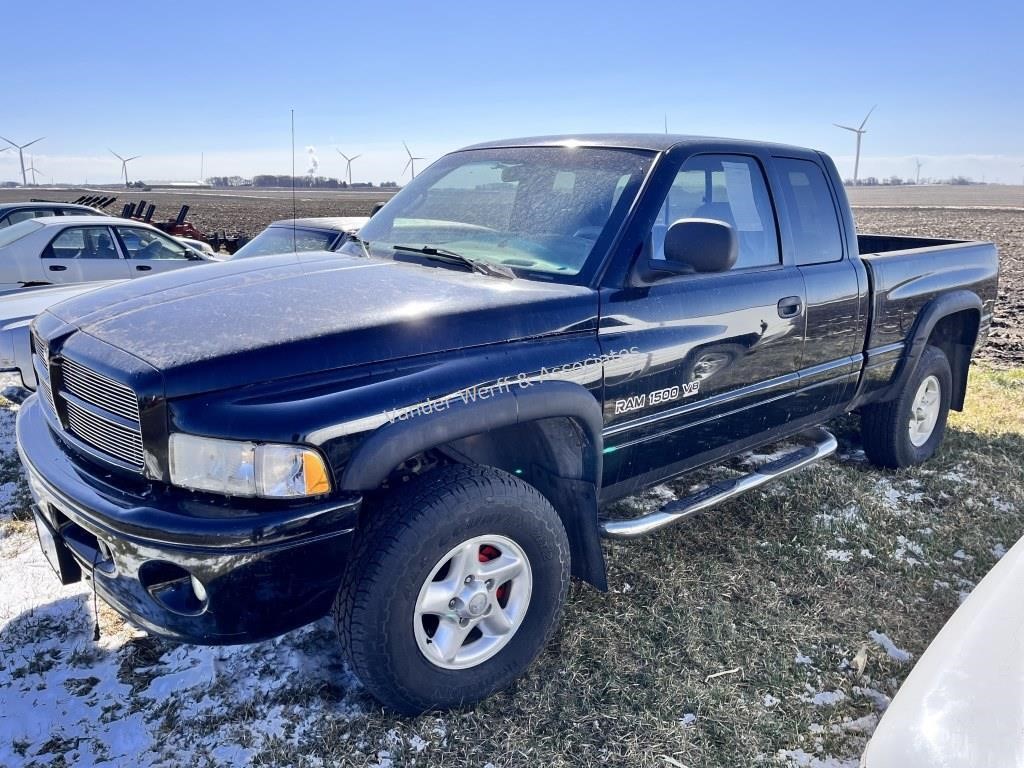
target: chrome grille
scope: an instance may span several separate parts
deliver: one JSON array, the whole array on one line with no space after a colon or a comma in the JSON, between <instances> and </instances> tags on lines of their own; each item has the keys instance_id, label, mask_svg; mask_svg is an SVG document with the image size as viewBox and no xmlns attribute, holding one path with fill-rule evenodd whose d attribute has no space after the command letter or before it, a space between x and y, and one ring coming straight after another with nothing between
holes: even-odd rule
<instances>
[{"instance_id":1,"label":"chrome grille","mask_svg":"<svg viewBox=\"0 0 1024 768\"><path fill-rule=\"evenodd\" d=\"M129 464L141 471L144 465L144 457L140 430L126 427L103 418L66 400L65 404L68 424L70 432L83 441L105 453Z\"/></svg>"},{"instance_id":2,"label":"chrome grille","mask_svg":"<svg viewBox=\"0 0 1024 768\"><path fill-rule=\"evenodd\" d=\"M40 376L40 385L54 413L59 416L63 429L86 446L95 449L101 455L141 472L145 465L138 398L131 388L91 369L75 360L62 356L55 359L57 392L48 379Z\"/></svg>"},{"instance_id":3,"label":"chrome grille","mask_svg":"<svg viewBox=\"0 0 1024 768\"><path fill-rule=\"evenodd\" d=\"M49 359L49 349L47 344L34 330L32 333L33 345L33 349L35 352L45 364Z\"/></svg>"},{"instance_id":4,"label":"chrome grille","mask_svg":"<svg viewBox=\"0 0 1024 768\"><path fill-rule=\"evenodd\" d=\"M61 368L63 384L66 391L91 404L136 423L140 421L138 401L134 391L128 387L93 371L70 359L64 359Z\"/></svg>"},{"instance_id":5,"label":"chrome grille","mask_svg":"<svg viewBox=\"0 0 1024 768\"><path fill-rule=\"evenodd\" d=\"M56 413L55 403L49 376L49 347L33 330L32 334L33 360L39 389L42 393L52 412Z\"/></svg>"}]
</instances>

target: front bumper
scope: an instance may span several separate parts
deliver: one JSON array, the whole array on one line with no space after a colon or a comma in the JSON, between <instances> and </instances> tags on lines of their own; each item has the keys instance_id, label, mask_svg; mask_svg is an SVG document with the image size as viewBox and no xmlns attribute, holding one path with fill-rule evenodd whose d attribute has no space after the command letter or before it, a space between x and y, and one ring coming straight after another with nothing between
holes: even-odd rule
<instances>
[{"instance_id":1,"label":"front bumper","mask_svg":"<svg viewBox=\"0 0 1024 768\"><path fill-rule=\"evenodd\" d=\"M91 575L100 596L124 616L155 634L201 644L232 644L264 640L315 620L328 613L341 578L362 501L358 496L292 505L252 504L250 509L225 500L220 504L183 491L154 486L137 492L117 487L115 477L88 470L74 458L50 430L36 395L23 404L17 419L17 447L29 478L41 540L69 567L60 569L66 582Z\"/></svg>"}]
</instances>

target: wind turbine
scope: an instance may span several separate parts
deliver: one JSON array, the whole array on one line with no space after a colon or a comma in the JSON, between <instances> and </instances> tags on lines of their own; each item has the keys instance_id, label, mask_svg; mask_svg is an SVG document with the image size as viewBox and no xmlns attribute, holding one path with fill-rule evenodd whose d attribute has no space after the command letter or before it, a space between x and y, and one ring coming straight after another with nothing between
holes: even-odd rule
<instances>
[{"instance_id":1,"label":"wind turbine","mask_svg":"<svg viewBox=\"0 0 1024 768\"><path fill-rule=\"evenodd\" d=\"M346 160L346 173L348 186L352 186L352 171L351 173L352 162L362 156L361 155L357 155L350 157L348 156L339 149L335 150Z\"/></svg>"},{"instance_id":2,"label":"wind turbine","mask_svg":"<svg viewBox=\"0 0 1024 768\"><path fill-rule=\"evenodd\" d=\"M122 157L111 149L109 151L122 162L122 171L125 185L127 188L129 184L127 170L127 163L142 156L134 156L126 158Z\"/></svg>"},{"instance_id":3,"label":"wind turbine","mask_svg":"<svg viewBox=\"0 0 1024 768\"><path fill-rule=\"evenodd\" d=\"M859 161L862 136L867 131L863 128L868 119L878 105L876 105L871 108L858 128L854 128L849 126L833 123L833 125L842 129L850 131L856 134L856 146L855 163L853 180L856 185L858 180L859 166Z\"/></svg>"},{"instance_id":4,"label":"wind turbine","mask_svg":"<svg viewBox=\"0 0 1024 768\"><path fill-rule=\"evenodd\" d=\"M915 158L916 170L916 184L920 185L920 175L921 169L924 163L917 158Z\"/></svg>"},{"instance_id":5,"label":"wind turbine","mask_svg":"<svg viewBox=\"0 0 1024 768\"><path fill-rule=\"evenodd\" d=\"M413 156L405 141L403 141L403 145L408 156L408 160L406 165L403 169L402 176L407 170L411 170L411 179L415 179L415 161L424 159L426 158Z\"/></svg>"},{"instance_id":6,"label":"wind turbine","mask_svg":"<svg viewBox=\"0 0 1024 768\"><path fill-rule=\"evenodd\" d=\"M34 167L34 160L30 155L29 160L30 165L26 170L32 172L32 185L35 186L37 185L36 177L36 173L43 173Z\"/></svg>"},{"instance_id":7,"label":"wind turbine","mask_svg":"<svg viewBox=\"0 0 1024 768\"><path fill-rule=\"evenodd\" d=\"M23 181L23 185L27 186L27 178L23 150L46 137L41 137L23 145L18 145L9 139L0 136L0 139L6 142L12 147L18 150Z\"/></svg>"}]
</instances>

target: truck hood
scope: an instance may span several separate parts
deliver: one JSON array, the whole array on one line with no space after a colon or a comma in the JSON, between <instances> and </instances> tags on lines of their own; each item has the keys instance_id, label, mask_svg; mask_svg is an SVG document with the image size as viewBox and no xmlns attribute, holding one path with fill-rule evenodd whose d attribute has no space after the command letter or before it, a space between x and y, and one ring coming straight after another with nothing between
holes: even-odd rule
<instances>
[{"instance_id":1,"label":"truck hood","mask_svg":"<svg viewBox=\"0 0 1024 768\"><path fill-rule=\"evenodd\" d=\"M47 311L64 323L136 357L162 373L168 398L310 373L496 343L596 328L597 293L587 288L519 279L512 280L453 270L447 267L341 255L323 251L224 262L140 279L88 293L52 307Z\"/></svg>"}]
</instances>

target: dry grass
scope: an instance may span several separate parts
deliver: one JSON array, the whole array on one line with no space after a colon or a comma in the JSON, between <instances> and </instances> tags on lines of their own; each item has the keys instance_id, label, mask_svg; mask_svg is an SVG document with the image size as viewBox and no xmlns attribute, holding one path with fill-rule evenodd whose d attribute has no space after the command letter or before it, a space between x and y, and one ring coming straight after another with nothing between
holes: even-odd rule
<instances>
[{"instance_id":1,"label":"dry grass","mask_svg":"<svg viewBox=\"0 0 1024 768\"><path fill-rule=\"evenodd\" d=\"M149 685L190 656L205 658L200 651L135 636L102 653L117 664L119 682L131 687L123 712L142 713L146 732L163 743L163 755L199 765L231 762L204 758L214 746L233 745L255 765L551 765L701 766L810 765L827 755L852 768L880 710L913 666L890 657L868 634L881 631L916 659L968 591L1024 532L1024 371L973 371L966 413L952 416L945 449L924 467L892 474L866 465L857 445L856 418L839 423L840 457L645 541L607 544L611 591L605 594L574 586L557 639L515 687L470 710L405 719L384 713L341 672L329 632L321 625L232 656L211 684L186 688L157 701L145 697ZM34 656L27 637L20 647L24 680L44 675L55 664L73 665L85 691L91 690L91 657L54 657L52 644L40 643ZM623 508L646 509L689 488L693 477L621 503ZM33 763L42 744L0 744L0 761ZM311 677L279 665L285 650L319 666ZM48 749L73 763L79 746L67 746L56 722ZM269 685L269 694L253 696L235 679L242 671ZM105 631L117 631L117 621L104 613Z\"/></svg>"}]
</instances>

